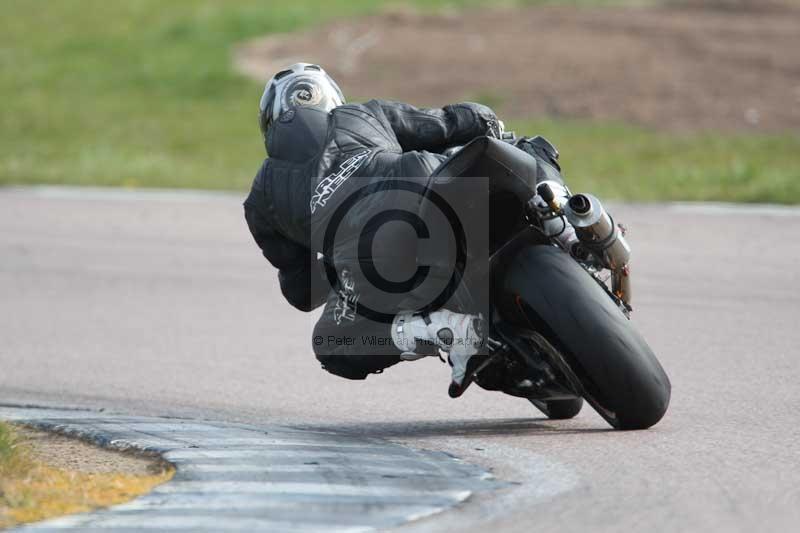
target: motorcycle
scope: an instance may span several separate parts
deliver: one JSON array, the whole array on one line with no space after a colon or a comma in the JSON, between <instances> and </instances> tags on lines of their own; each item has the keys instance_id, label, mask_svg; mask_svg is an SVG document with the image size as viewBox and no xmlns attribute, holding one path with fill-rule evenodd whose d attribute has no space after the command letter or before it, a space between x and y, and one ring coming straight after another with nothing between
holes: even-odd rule
<instances>
[{"instance_id":1,"label":"motorcycle","mask_svg":"<svg viewBox=\"0 0 800 533\"><path fill-rule=\"evenodd\" d=\"M469 176L489 177L490 234L488 263L459 281L455 299L460 312L473 313L482 308L490 310L485 318L485 354L473 358L466 379L484 388L526 399L551 419L569 419L579 414L585 400L613 427L624 431L653 427L664 415L670 402L671 388L670 380L648 344L631 323L630 250L621 227L616 224L597 198L587 194L576 194L561 203L541 180L538 159L513 146L515 139L479 138L464 146L448 158L429 181L428 192L452 198L478 199L479 194L453 193L454 187L469 187L470 180L456 179ZM554 222L568 221L575 229L580 245L568 251L546 227ZM480 296L478 286L489 286L488 295ZM548 205L544 208L533 200L538 196Z\"/></svg>"}]
</instances>

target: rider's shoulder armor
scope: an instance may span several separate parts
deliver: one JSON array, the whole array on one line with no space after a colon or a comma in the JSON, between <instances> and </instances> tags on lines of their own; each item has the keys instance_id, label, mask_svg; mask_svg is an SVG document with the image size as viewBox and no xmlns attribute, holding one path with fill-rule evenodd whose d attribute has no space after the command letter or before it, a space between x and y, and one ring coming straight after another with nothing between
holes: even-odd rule
<instances>
[{"instance_id":1,"label":"rider's shoulder armor","mask_svg":"<svg viewBox=\"0 0 800 533\"><path fill-rule=\"evenodd\" d=\"M396 152L400 150L396 137L392 132L391 125L387 123L375 101L370 101L362 104L358 103L346 104L338 107L331 111L332 120L336 143L342 152L346 153L352 149L350 145L357 148L366 147L380 148Z\"/></svg>"}]
</instances>

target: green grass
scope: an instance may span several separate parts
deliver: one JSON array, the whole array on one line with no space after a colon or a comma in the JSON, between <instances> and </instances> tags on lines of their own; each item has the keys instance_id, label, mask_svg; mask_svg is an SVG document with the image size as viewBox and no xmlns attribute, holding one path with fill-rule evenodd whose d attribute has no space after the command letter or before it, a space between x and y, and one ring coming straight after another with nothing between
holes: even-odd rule
<instances>
[{"instance_id":1,"label":"green grass","mask_svg":"<svg viewBox=\"0 0 800 533\"><path fill-rule=\"evenodd\" d=\"M15 452L14 442L10 427L6 424L0 421L0 472L4 472L4 466L10 462Z\"/></svg>"},{"instance_id":2,"label":"green grass","mask_svg":"<svg viewBox=\"0 0 800 533\"><path fill-rule=\"evenodd\" d=\"M45 447L38 450L30 446L30 435L26 438L24 432L0 421L0 530L21 524L123 503L149 491L157 485L171 479L175 469L163 465L159 472L145 475L111 472L86 472L52 466L47 463L49 453L53 453L53 449Z\"/></svg>"},{"instance_id":3,"label":"green grass","mask_svg":"<svg viewBox=\"0 0 800 533\"><path fill-rule=\"evenodd\" d=\"M571 189L595 193L603 197L639 201L696 200L791 203L800 203L800 134L774 135L726 135L709 133L678 135L655 132L622 124L594 123L583 121L563 121L541 120L511 124L519 132L543 134L559 148L563 171Z\"/></svg>"},{"instance_id":4,"label":"green grass","mask_svg":"<svg viewBox=\"0 0 800 533\"><path fill-rule=\"evenodd\" d=\"M3 508L6 503L3 483L10 479L24 476L30 466L30 462L26 448L21 445L18 437L11 425L0 421L0 529L2 526L2 512Z\"/></svg>"},{"instance_id":5,"label":"green grass","mask_svg":"<svg viewBox=\"0 0 800 533\"><path fill-rule=\"evenodd\" d=\"M235 74L231 68L231 45L269 32L288 31L336 17L346 17L379 9L385 3L378 0L209 0L137 1L79 0L3 0L3 15L0 25L0 146L0 184L58 184L246 189L264 153L255 118L260 86ZM570 182L614 197L649 200L675 198L799 202L798 175L800 144L797 137L668 136L623 126L549 121L518 127L521 133L543 133L559 144ZM486 5L478 0L414 0L413 4L430 7ZM559 0L571 4L608 4L609 0ZM543 0L518 0L524 3L539 3Z\"/></svg>"}]
</instances>

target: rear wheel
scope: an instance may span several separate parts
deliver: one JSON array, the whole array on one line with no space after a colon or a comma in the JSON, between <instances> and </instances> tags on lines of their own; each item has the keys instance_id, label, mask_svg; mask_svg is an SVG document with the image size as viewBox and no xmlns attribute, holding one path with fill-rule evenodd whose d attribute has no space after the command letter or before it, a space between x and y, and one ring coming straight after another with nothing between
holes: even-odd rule
<instances>
[{"instance_id":1,"label":"rear wheel","mask_svg":"<svg viewBox=\"0 0 800 533\"><path fill-rule=\"evenodd\" d=\"M530 402L546 415L549 419L558 420L570 419L575 417L581 410L583 405L583 398L571 398L569 399L547 400L537 400L531 399Z\"/></svg>"},{"instance_id":2,"label":"rear wheel","mask_svg":"<svg viewBox=\"0 0 800 533\"><path fill-rule=\"evenodd\" d=\"M550 343L580 387L580 394L614 427L620 429L644 429L658 422L663 416L669 404L671 389L669 379L650 348L616 304L592 277L566 253L554 247L538 245L527 248L517 254L503 281L504 293L503 314L505 319L530 331L538 332Z\"/></svg>"}]
</instances>

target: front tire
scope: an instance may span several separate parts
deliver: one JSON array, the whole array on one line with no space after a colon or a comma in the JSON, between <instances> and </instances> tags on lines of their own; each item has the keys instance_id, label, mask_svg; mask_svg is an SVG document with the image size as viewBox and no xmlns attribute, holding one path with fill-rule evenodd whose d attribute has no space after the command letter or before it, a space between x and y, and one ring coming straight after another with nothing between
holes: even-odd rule
<instances>
[{"instance_id":1,"label":"front tire","mask_svg":"<svg viewBox=\"0 0 800 533\"><path fill-rule=\"evenodd\" d=\"M550 419L555 420L564 420L574 418L581 411L583 404L583 398L568 398L570 399L546 400L538 400L530 399L529 401L541 411Z\"/></svg>"}]
</instances>

